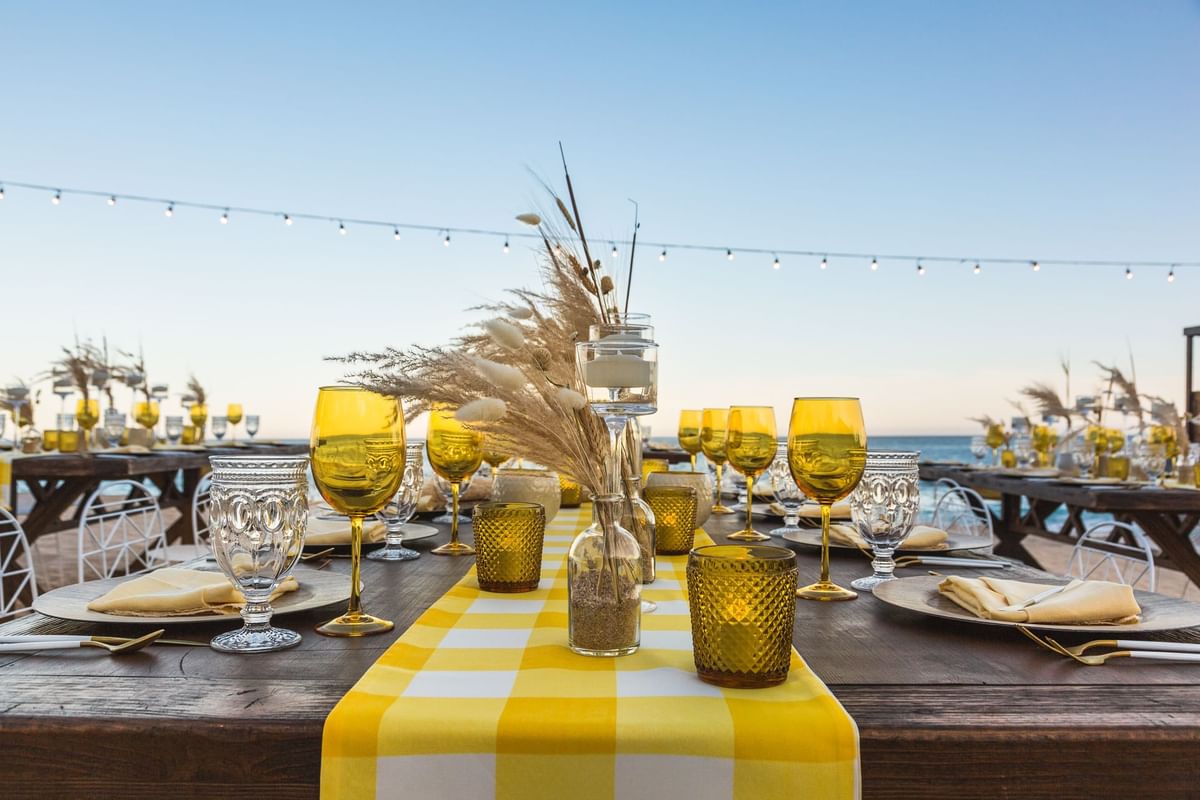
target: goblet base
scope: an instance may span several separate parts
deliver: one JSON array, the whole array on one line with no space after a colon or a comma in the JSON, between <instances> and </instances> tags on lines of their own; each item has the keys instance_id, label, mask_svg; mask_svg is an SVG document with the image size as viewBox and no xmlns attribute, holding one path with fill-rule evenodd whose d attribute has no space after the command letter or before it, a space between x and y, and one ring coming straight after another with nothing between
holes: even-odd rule
<instances>
[{"instance_id":1,"label":"goblet base","mask_svg":"<svg viewBox=\"0 0 1200 800\"><path fill-rule=\"evenodd\" d=\"M798 598L821 601L834 601L851 600L857 598L857 593L839 586L829 581L819 581L796 590L796 594Z\"/></svg>"},{"instance_id":2,"label":"goblet base","mask_svg":"<svg viewBox=\"0 0 1200 800\"><path fill-rule=\"evenodd\" d=\"M453 523L453 517L451 513L447 512L431 519L431 521L437 524L444 524L449 525ZM460 513L458 518L460 524L469 524L472 522L471 518Z\"/></svg>"},{"instance_id":3,"label":"goblet base","mask_svg":"<svg viewBox=\"0 0 1200 800\"><path fill-rule=\"evenodd\" d=\"M315 628L319 634L332 637L357 637L385 633L394 629L394 624L390 621L385 620L360 612L349 612Z\"/></svg>"},{"instance_id":4,"label":"goblet base","mask_svg":"<svg viewBox=\"0 0 1200 800\"><path fill-rule=\"evenodd\" d=\"M243 653L256 653L278 651L298 645L302 638L300 634L288 629L269 627L264 628L244 628L224 633L213 638L210 643L211 648L217 651L236 654Z\"/></svg>"},{"instance_id":5,"label":"goblet base","mask_svg":"<svg viewBox=\"0 0 1200 800\"><path fill-rule=\"evenodd\" d=\"M720 503L717 503L712 506L711 513L714 514L733 514L737 512L733 509L728 507Z\"/></svg>"},{"instance_id":6,"label":"goblet base","mask_svg":"<svg viewBox=\"0 0 1200 800\"><path fill-rule=\"evenodd\" d=\"M788 534L797 534L801 532L801 529L797 526L787 526L785 525L771 530L768 532L770 536L777 537L782 537L786 538Z\"/></svg>"},{"instance_id":7,"label":"goblet base","mask_svg":"<svg viewBox=\"0 0 1200 800\"><path fill-rule=\"evenodd\" d=\"M461 542L448 542L430 551L435 555L456 556L461 556L472 555L476 552L474 548Z\"/></svg>"},{"instance_id":8,"label":"goblet base","mask_svg":"<svg viewBox=\"0 0 1200 800\"><path fill-rule=\"evenodd\" d=\"M419 558L421 554L417 551L407 548L401 546L396 548L385 547L366 553L364 557L370 560L383 561L404 561L413 560Z\"/></svg>"},{"instance_id":9,"label":"goblet base","mask_svg":"<svg viewBox=\"0 0 1200 800\"><path fill-rule=\"evenodd\" d=\"M727 539L746 542L755 542L768 541L770 537L755 530L748 528L726 536Z\"/></svg>"},{"instance_id":10,"label":"goblet base","mask_svg":"<svg viewBox=\"0 0 1200 800\"><path fill-rule=\"evenodd\" d=\"M851 582L852 587L861 591L873 592L874 588L882 583L898 579L894 576L886 577L867 576L862 578L856 579Z\"/></svg>"}]
</instances>

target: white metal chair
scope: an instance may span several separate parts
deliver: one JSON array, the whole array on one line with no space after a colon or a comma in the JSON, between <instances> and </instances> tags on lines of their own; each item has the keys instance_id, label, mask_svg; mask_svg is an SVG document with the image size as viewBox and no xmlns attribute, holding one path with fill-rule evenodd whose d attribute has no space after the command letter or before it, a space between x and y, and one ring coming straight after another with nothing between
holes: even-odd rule
<instances>
[{"instance_id":1,"label":"white metal chair","mask_svg":"<svg viewBox=\"0 0 1200 800\"><path fill-rule=\"evenodd\" d=\"M1139 529L1129 524L1115 521L1104 521L1089 527L1077 541L1065 576L1073 578L1107 580L1154 592L1156 583L1156 571L1153 551L1148 537Z\"/></svg>"},{"instance_id":2,"label":"white metal chair","mask_svg":"<svg viewBox=\"0 0 1200 800\"><path fill-rule=\"evenodd\" d=\"M986 537L989 541L993 541L993 527L992 518L984 499L972 489L959 485L946 491L936 503L931 521L931 526L943 529L948 533L981 538Z\"/></svg>"},{"instance_id":3,"label":"white metal chair","mask_svg":"<svg viewBox=\"0 0 1200 800\"><path fill-rule=\"evenodd\" d=\"M0 620L28 611L38 594L31 552L25 532L16 518L4 508L0 506Z\"/></svg>"},{"instance_id":4,"label":"white metal chair","mask_svg":"<svg viewBox=\"0 0 1200 800\"><path fill-rule=\"evenodd\" d=\"M165 529L157 500L144 484L129 479L104 485L89 496L83 508L78 531L78 582L149 571L166 563Z\"/></svg>"},{"instance_id":5,"label":"white metal chair","mask_svg":"<svg viewBox=\"0 0 1200 800\"><path fill-rule=\"evenodd\" d=\"M206 556L210 550L211 523L210 516L212 478L210 473L202 477L196 487L193 494L191 512L195 544L198 556Z\"/></svg>"},{"instance_id":6,"label":"white metal chair","mask_svg":"<svg viewBox=\"0 0 1200 800\"><path fill-rule=\"evenodd\" d=\"M934 484L933 489L933 500L935 507L944 493L950 491L959 487L958 482L952 479L943 477L938 479Z\"/></svg>"}]
</instances>

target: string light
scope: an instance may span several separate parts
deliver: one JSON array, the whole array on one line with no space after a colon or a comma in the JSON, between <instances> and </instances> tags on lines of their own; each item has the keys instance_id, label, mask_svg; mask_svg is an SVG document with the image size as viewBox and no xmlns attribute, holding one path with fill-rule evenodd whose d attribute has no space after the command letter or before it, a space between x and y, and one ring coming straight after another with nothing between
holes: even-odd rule
<instances>
[{"instance_id":1,"label":"string light","mask_svg":"<svg viewBox=\"0 0 1200 800\"><path fill-rule=\"evenodd\" d=\"M918 262L916 269L918 276L924 276L926 271L924 266Z\"/></svg>"},{"instance_id":2,"label":"string light","mask_svg":"<svg viewBox=\"0 0 1200 800\"><path fill-rule=\"evenodd\" d=\"M667 259L667 251L664 249L659 255L659 261L664 263Z\"/></svg>"},{"instance_id":3,"label":"string light","mask_svg":"<svg viewBox=\"0 0 1200 800\"><path fill-rule=\"evenodd\" d=\"M510 250L509 242L507 238L506 238L503 245L502 250L503 254L508 254Z\"/></svg>"},{"instance_id":4,"label":"string light","mask_svg":"<svg viewBox=\"0 0 1200 800\"><path fill-rule=\"evenodd\" d=\"M1169 272L1166 279L1168 283L1173 283L1175 279L1174 269L1172 268Z\"/></svg>"},{"instance_id":5,"label":"string light","mask_svg":"<svg viewBox=\"0 0 1200 800\"><path fill-rule=\"evenodd\" d=\"M168 218L173 217L174 213L174 204L172 203L167 206L163 214Z\"/></svg>"},{"instance_id":6,"label":"string light","mask_svg":"<svg viewBox=\"0 0 1200 800\"><path fill-rule=\"evenodd\" d=\"M304 213L295 215L263 208L174 200L166 198L73 188L63 189L59 186L8 181L0 184L0 200L4 199L6 192L14 187L49 193L53 204L60 205L66 193L99 198L114 206L118 199L128 202L146 202L166 205L166 216L171 216L176 206L200 209L222 214L222 225L226 215L235 210L242 214L268 216L282 219L289 227L298 219L335 223L342 227L348 224L392 227L394 237L402 227L444 234L443 244L448 247L450 234L493 236L511 246L510 238L541 240L541 232L514 231L461 227L437 226L388 220L351 218L319 214ZM828 258L860 260L870 264L873 271L877 269L879 254L756 247L739 247L740 253L769 254L777 262L780 255L819 258L822 268L828 269ZM1134 266L1151 268L1168 267L1172 276L1178 267L1200 267L1200 261L1176 261L1080 259L1052 259L1048 264L1065 266L1104 267L1125 267L1131 272ZM682 242L659 242L639 240L610 240L612 257L619 258L619 246L652 248L660 251L660 260L665 261L668 249L680 249L725 254L727 260L734 261L734 248ZM1010 257L971 259L946 255L920 257L920 262L974 263L976 275L981 272L981 261L987 260L991 265L1012 266L1025 265L1035 272L1040 271L1041 261ZM885 253L882 258L899 262L919 260L917 256L910 254Z\"/></svg>"},{"instance_id":7,"label":"string light","mask_svg":"<svg viewBox=\"0 0 1200 800\"><path fill-rule=\"evenodd\" d=\"M870 269L873 271L878 271L878 263L877 259L873 258L870 265Z\"/></svg>"},{"instance_id":8,"label":"string light","mask_svg":"<svg viewBox=\"0 0 1200 800\"><path fill-rule=\"evenodd\" d=\"M443 243L444 247L449 247L451 242L451 238L448 232L443 239Z\"/></svg>"},{"instance_id":9,"label":"string light","mask_svg":"<svg viewBox=\"0 0 1200 800\"><path fill-rule=\"evenodd\" d=\"M776 256L773 263L773 267L775 270L779 270L781 265L780 260L778 256Z\"/></svg>"},{"instance_id":10,"label":"string light","mask_svg":"<svg viewBox=\"0 0 1200 800\"><path fill-rule=\"evenodd\" d=\"M398 241L401 239L401 235L399 229L394 227L393 232L393 236L394 240Z\"/></svg>"},{"instance_id":11,"label":"string light","mask_svg":"<svg viewBox=\"0 0 1200 800\"><path fill-rule=\"evenodd\" d=\"M1126 267L1125 274L1125 278L1128 280L1132 280L1134 276L1133 272L1130 267Z\"/></svg>"},{"instance_id":12,"label":"string light","mask_svg":"<svg viewBox=\"0 0 1200 800\"><path fill-rule=\"evenodd\" d=\"M220 224L224 225L228 224L229 220L229 214L227 209L225 212L223 212L220 218Z\"/></svg>"}]
</instances>

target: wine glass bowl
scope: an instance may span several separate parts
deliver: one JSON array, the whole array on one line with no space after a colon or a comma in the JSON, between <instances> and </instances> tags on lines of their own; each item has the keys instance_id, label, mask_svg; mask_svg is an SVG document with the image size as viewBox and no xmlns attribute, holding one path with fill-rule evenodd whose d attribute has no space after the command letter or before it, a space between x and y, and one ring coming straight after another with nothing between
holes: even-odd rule
<instances>
[{"instance_id":1,"label":"wine glass bowl","mask_svg":"<svg viewBox=\"0 0 1200 800\"><path fill-rule=\"evenodd\" d=\"M398 495L386 505L380 515L386 526L385 547L373 551L367 554L368 559L386 561L403 561L416 559L420 556L419 552L403 546L403 528L414 516L423 487L424 475L424 443L407 443L406 448L406 461Z\"/></svg>"},{"instance_id":2,"label":"wine glass bowl","mask_svg":"<svg viewBox=\"0 0 1200 800\"><path fill-rule=\"evenodd\" d=\"M714 465L716 473L715 497L711 510L711 514L733 514L733 510L723 505L721 501L723 470L726 459L725 444L726 440L728 409L722 408L707 408L702 410L700 438L701 448L707 460Z\"/></svg>"},{"instance_id":3,"label":"wine glass bowl","mask_svg":"<svg viewBox=\"0 0 1200 800\"><path fill-rule=\"evenodd\" d=\"M678 440L681 448L690 455L691 471L696 471L696 455L701 452L700 432L702 419L702 410L681 410L678 428Z\"/></svg>"},{"instance_id":4,"label":"wine glass bowl","mask_svg":"<svg viewBox=\"0 0 1200 800\"><path fill-rule=\"evenodd\" d=\"M768 469L774 499L784 510L784 525L769 531L770 535L784 537L798 534L801 530L799 526L799 515L805 496L793 479L788 461L787 444L779 444L776 457Z\"/></svg>"},{"instance_id":5,"label":"wine glass bowl","mask_svg":"<svg viewBox=\"0 0 1200 800\"><path fill-rule=\"evenodd\" d=\"M844 600L856 598L856 594L829 581L829 529L832 504L850 494L860 481L866 464L867 440L859 399L855 398L823 397L799 397L794 400L789 426L788 441L788 460L793 479L804 494L821 505L822 547L820 578L817 582L797 590L797 595L805 599L822 600Z\"/></svg>"},{"instance_id":6,"label":"wine glass bowl","mask_svg":"<svg viewBox=\"0 0 1200 800\"><path fill-rule=\"evenodd\" d=\"M168 443L172 445L178 444L183 432L183 416L167 416L165 422L165 432Z\"/></svg>"},{"instance_id":7,"label":"wine glass bowl","mask_svg":"<svg viewBox=\"0 0 1200 800\"><path fill-rule=\"evenodd\" d=\"M114 408L105 409L102 430L107 447L114 448L119 445L126 428L126 415Z\"/></svg>"},{"instance_id":8,"label":"wine glass bowl","mask_svg":"<svg viewBox=\"0 0 1200 800\"><path fill-rule=\"evenodd\" d=\"M154 401L143 401L135 404L134 409L134 420L140 425L148 430L153 429L158 423L160 416L160 408L158 403Z\"/></svg>"},{"instance_id":9,"label":"wine glass bowl","mask_svg":"<svg viewBox=\"0 0 1200 800\"><path fill-rule=\"evenodd\" d=\"M757 477L772 464L778 451L775 416L773 407L755 406L733 406L728 410L725 451L728 462L745 476L747 485L746 516L746 528L727 536L731 540L747 542L767 541L770 537L753 529L753 516L754 484Z\"/></svg>"},{"instance_id":10,"label":"wine glass bowl","mask_svg":"<svg viewBox=\"0 0 1200 800\"><path fill-rule=\"evenodd\" d=\"M361 610L360 587L362 525L365 516L378 513L397 492L403 476L406 448L403 413L399 400L361 388L346 386L321 387L318 394L310 442L313 480L323 499L335 510L349 516L351 527L351 596L346 614L317 627L319 633L334 636L360 636L385 632L392 629L394 623L373 617Z\"/></svg>"},{"instance_id":11,"label":"wine glass bowl","mask_svg":"<svg viewBox=\"0 0 1200 800\"><path fill-rule=\"evenodd\" d=\"M426 441L428 461L435 473L451 485L451 538L449 542L436 548L432 552L437 555L458 556L474 554L474 548L459 541L459 509L461 484L479 469L483 458L485 435L465 425L456 418L455 412L445 405L439 404L430 409Z\"/></svg>"},{"instance_id":12,"label":"wine glass bowl","mask_svg":"<svg viewBox=\"0 0 1200 800\"><path fill-rule=\"evenodd\" d=\"M260 422L260 415L246 415L245 422L246 433L251 440L256 436L259 430Z\"/></svg>"}]
</instances>

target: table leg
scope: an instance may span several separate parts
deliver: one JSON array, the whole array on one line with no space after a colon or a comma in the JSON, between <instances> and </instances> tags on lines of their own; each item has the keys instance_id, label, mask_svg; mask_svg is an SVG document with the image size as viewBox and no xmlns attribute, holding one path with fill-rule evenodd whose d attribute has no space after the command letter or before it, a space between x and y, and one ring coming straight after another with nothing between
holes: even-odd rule
<instances>
[{"instance_id":1,"label":"table leg","mask_svg":"<svg viewBox=\"0 0 1200 800\"><path fill-rule=\"evenodd\" d=\"M1178 520L1175 515L1162 512L1136 511L1128 513L1128 517L1138 525L1163 551L1170 559L1193 583L1200 585L1200 556L1191 542L1189 536L1196 523L1191 522L1190 515Z\"/></svg>"},{"instance_id":2,"label":"table leg","mask_svg":"<svg viewBox=\"0 0 1200 800\"><path fill-rule=\"evenodd\" d=\"M60 518L63 513L99 485L99 481L93 478L65 478L56 484L42 487L41 499L36 503L22 523L22 525L31 544L43 534L63 528L63 523Z\"/></svg>"},{"instance_id":3,"label":"table leg","mask_svg":"<svg viewBox=\"0 0 1200 800\"><path fill-rule=\"evenodd\" d=\"M996 555L1016 559L1033 566L1040 566L1037 560L1022 544L1025 534L1018 530L1022 523L1021 516L1021 495L1002 494L1001 499L1001 516L997 520L993 515L993 524L999 542L994 549Z\"/></svg>"},{"instance_id":4,"label":"table leg","mask_svg":"<svg viewBox=\"0 0 1200 800\"><path fill-rule=\"evenodd\" d=\"M195 489L201 479L201 468L183 470L183 482L182 491L178 499L172 506L180 509L180 517L166 530L166 537L169 544L177 542L195 544L195 532L193 524L191 504ZM174 487L172 480L172 492Z\"/></svg>"}]
</instances>

